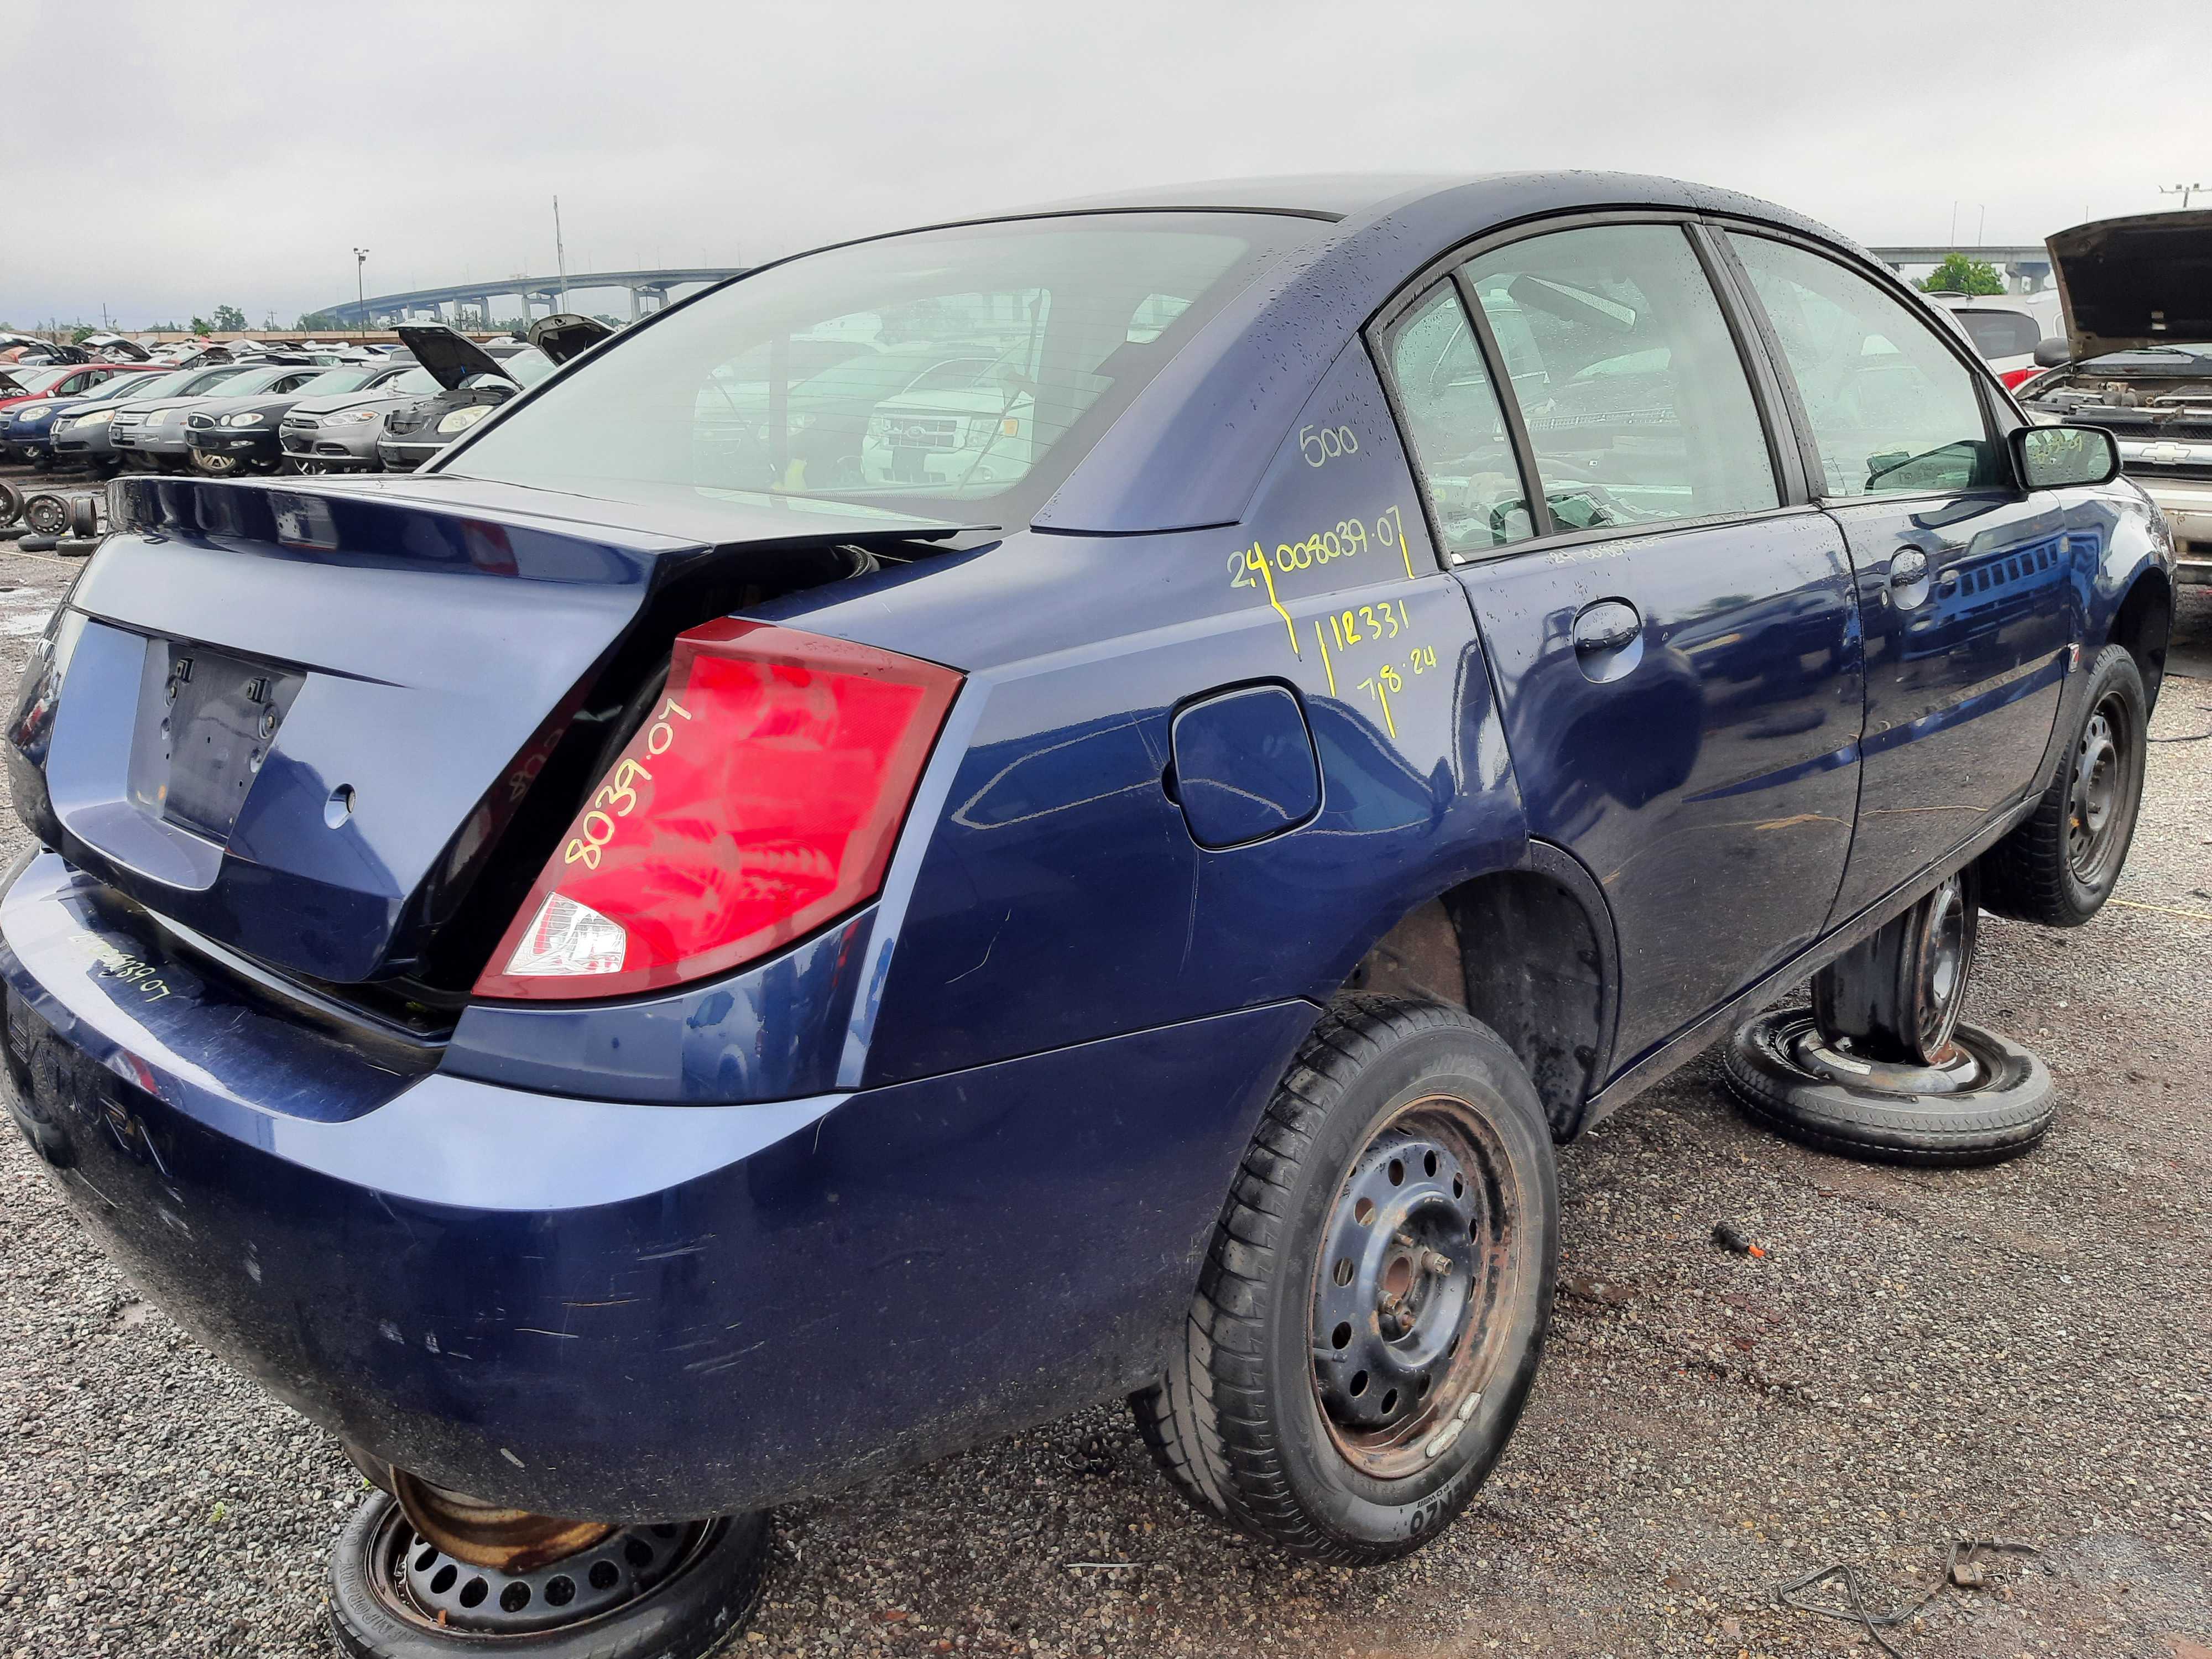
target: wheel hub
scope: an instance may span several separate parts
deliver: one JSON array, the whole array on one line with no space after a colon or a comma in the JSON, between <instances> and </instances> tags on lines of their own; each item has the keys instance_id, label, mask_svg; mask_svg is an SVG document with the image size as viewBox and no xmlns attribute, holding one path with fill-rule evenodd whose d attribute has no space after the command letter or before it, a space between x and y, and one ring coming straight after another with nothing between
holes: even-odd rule
<instances>
[{"instance_id":1,"label":"wheel hub","mask_svg":"<svg viewBox=\"0 0 2212 1659\"><path fill-rule=\"evenodd\" d=\"M495 1504L444 1489L405 1471L390 1469L390 1489L417 1534L462 1563L520 1574L600 1543L617 1529L610 1524L552 1516Z\"/></svg>"},{"instance_id":2,"label":"wheel hub","mask_svg":"<svg viewBox=\"0 0 2212 1659\"><path fill-rule=\"evenodd\" d=\"M2111 720L2101 708L2087 721L2077 750L2071 794L2068 849L2078 875L2094 867L2112 820L2118 790L2119 750Z\"/></svg>"},{"instance_id":3,"label":"wheel hub","mask_svg":"<svg viewBox=\"0 0 2212 1659\"><path fill-rule=\"evenodd\" d=\"M1808 1018L1803 1030L1788 1041L1790 1056L1808 1073L1859 1091L1901 1096L1959 1093L1980 1086L1988 1075L1973 1053L1964 1045L1948 1042L1940 1058L1927 1063L1884 1060L1854 1054L1849 1039L1828 1040Z\"/></svg>"},{"instance_id":4,"label":"wheel hub","mask_svg":"<svg viewBox=\"0 0 2212 1659\"><path fill-rule=\"evenodd\" d=\"M1419 1439L1432 1423L1462 1402L1468 1333L1490 1278L1491 1209L1480 1176L1451 1138L1415 1121L1380 1133L1356 1160L1331 1212L1317 1266L1311 1328L1316 1392L1332 1431L1353 1461L1365 1464Z\"/></svg>"}]
</instances>

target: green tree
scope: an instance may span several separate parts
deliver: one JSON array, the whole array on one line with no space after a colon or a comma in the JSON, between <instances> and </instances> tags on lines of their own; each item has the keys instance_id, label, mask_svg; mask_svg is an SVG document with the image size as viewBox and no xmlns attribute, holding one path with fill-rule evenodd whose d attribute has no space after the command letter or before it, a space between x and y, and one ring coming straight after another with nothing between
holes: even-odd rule
<instances>
[{"instance_id":1,"label":"green tree","mask_svg":"<svg viewBox=\"0 0 2212 1659\"><path fill-rule=\"evenodd\" d=\"M224 305L216 307L213 323L214 330L220 331L240 331L246 329L247 322L244 313L235 306Z\"/></svg>"},{"instance_id":2,"label":"green tree","mask_svg":"<svg viewBox=\"0 0 2212 1659\"><path fill-rule=\"evenodd\" d=\"M1918 286L1924 292L1951 292L1975 295L1998 295L2006 292L2003 280L1992 264L1960 252L1952 252Z\"/></svg>"},{"instance_id":3,"label":"green tree","mask_svg":"<svg viewBox=\"0 0 2212 1659\"><path fill-rule=\"evenodd\" d=\"M331 314L319 312L301 314L294 327L298 330L316 332L337 331L344 326Z\"/></svg>"}]
</instances>

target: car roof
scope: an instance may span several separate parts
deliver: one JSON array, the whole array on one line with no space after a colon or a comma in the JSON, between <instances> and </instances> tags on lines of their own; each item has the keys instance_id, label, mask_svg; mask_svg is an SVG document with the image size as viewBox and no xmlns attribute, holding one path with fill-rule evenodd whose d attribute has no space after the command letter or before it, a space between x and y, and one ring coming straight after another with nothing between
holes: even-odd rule
<instances>
[{"instance_id":1,"label":"car roof","mask_svg":"<svg viewBox=\"0 0 2212 1659\"><path fill-rule=\"evenodd\" d=\"M1366 221L1449 197L1459 216L1485 229L1526 215L1533 203L1552 212L1584 207L1652 207L1720 211L1776 222L1853 246L1835 230L1790 210L1735 192L1661 176L1576 169L1460 174L1431 173L1324 173L1221 179L1145 186L1046 204L990 218L1085 211L1218 210L1289 214L1332 221Z\"/></svg>"},{"instance_id":2,"label":"car roof","mask_svg":"<svg viewBox=\"0 0 2212 1659\"><path fill-rule=\"evenodd\" d=\"M1902 284L1851 240L1796 211L1728 190L1657 176L1565 169L1453 177L1389 175L1246 181L1145 190L1041 211L1054 213L1219 207L1256 212L1297 212L1322 221L1300 245L1282 253L1274 271L1225 303L1143 389L1031 520L1038 529L1091 533L1152 533L1236 523L1281 436L1340 353L1390 299L1426 268L1498 232L1540 234L1546 221L1638 210L1717 216L1796 234L1848 254L1877 283Z\"/></svg>"},{"instance_id":3,"label":"car roof","mask_svg":"<svg viewBox=\"0 0 2212 1659\"><path fill-rule=\"evenodd\" d=\"M1146 186L1040 204L1029 211L1172 210L1282 212L1335 221L1357 216L1398 197L1468 182L1450 175L1406 173L1336 173L1231 179Z\"/></svg>"}]
</instances>

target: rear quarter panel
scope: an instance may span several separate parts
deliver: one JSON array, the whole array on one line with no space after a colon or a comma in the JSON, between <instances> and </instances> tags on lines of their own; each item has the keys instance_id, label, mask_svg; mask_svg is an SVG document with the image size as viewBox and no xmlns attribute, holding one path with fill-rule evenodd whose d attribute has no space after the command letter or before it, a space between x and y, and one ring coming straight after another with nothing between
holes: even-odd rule
<instances>
[{"instance_id":1,"label":"rear quarter panel","mask_svg":"<svg viewBox=\"0 0 2212 1659\"><path fill-rule=\"evenodd\" d=\"M969 673L887 884L841 1083L872 1085L1295 996L1325 1001L1372 942L1407 909L1459 878L1517 860L1526 832L1471 615L1457 584L1438 569L1403 453L1363 345L1345 349L1281 443L1241 523L1174 534L1118 537L1029 533L915 578L904 592L790 605L790 622L960 666ZM1275 838L1215 853L1197 847L1167 781L1170 724L1177 708L1209 691L1255 683L1288 686L1304 706L1323 776L1319 816ZM1308 426L1331 434L1328 444L1299 441Z\"/></svg>"}]
</instances>

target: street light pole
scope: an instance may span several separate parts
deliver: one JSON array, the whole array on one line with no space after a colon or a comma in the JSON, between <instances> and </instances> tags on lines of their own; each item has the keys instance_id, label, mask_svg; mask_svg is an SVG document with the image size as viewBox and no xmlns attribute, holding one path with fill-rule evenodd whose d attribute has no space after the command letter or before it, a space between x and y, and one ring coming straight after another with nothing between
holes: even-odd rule
<instances>
[{"instance_id":1,"label":"street light pole","mask_svg":"<svg viewBox=\"0 0 2212 1659\"><path fill-rule=\"evenodd\" d=\"M356 261L357 290L357 308L356 328L357 339L365 339L366 318L365 303L365 263L370 250L356 246L353 250Z\"/></svg>"},{"instance_id":2,"label":"street light pole","mask_svg":"<svg viewBox=\"0 0 2212 1659\"><path fill-rule=\"evenodd\" d=\"M2160 194L2179 194L2182 198L2181 206L2184 210L2188 210L2192 194L2204 191L2206 187L2200 182L2186 185L2179 185L2171 187L2160 187Z\"/></svg>"}]
</instances>

